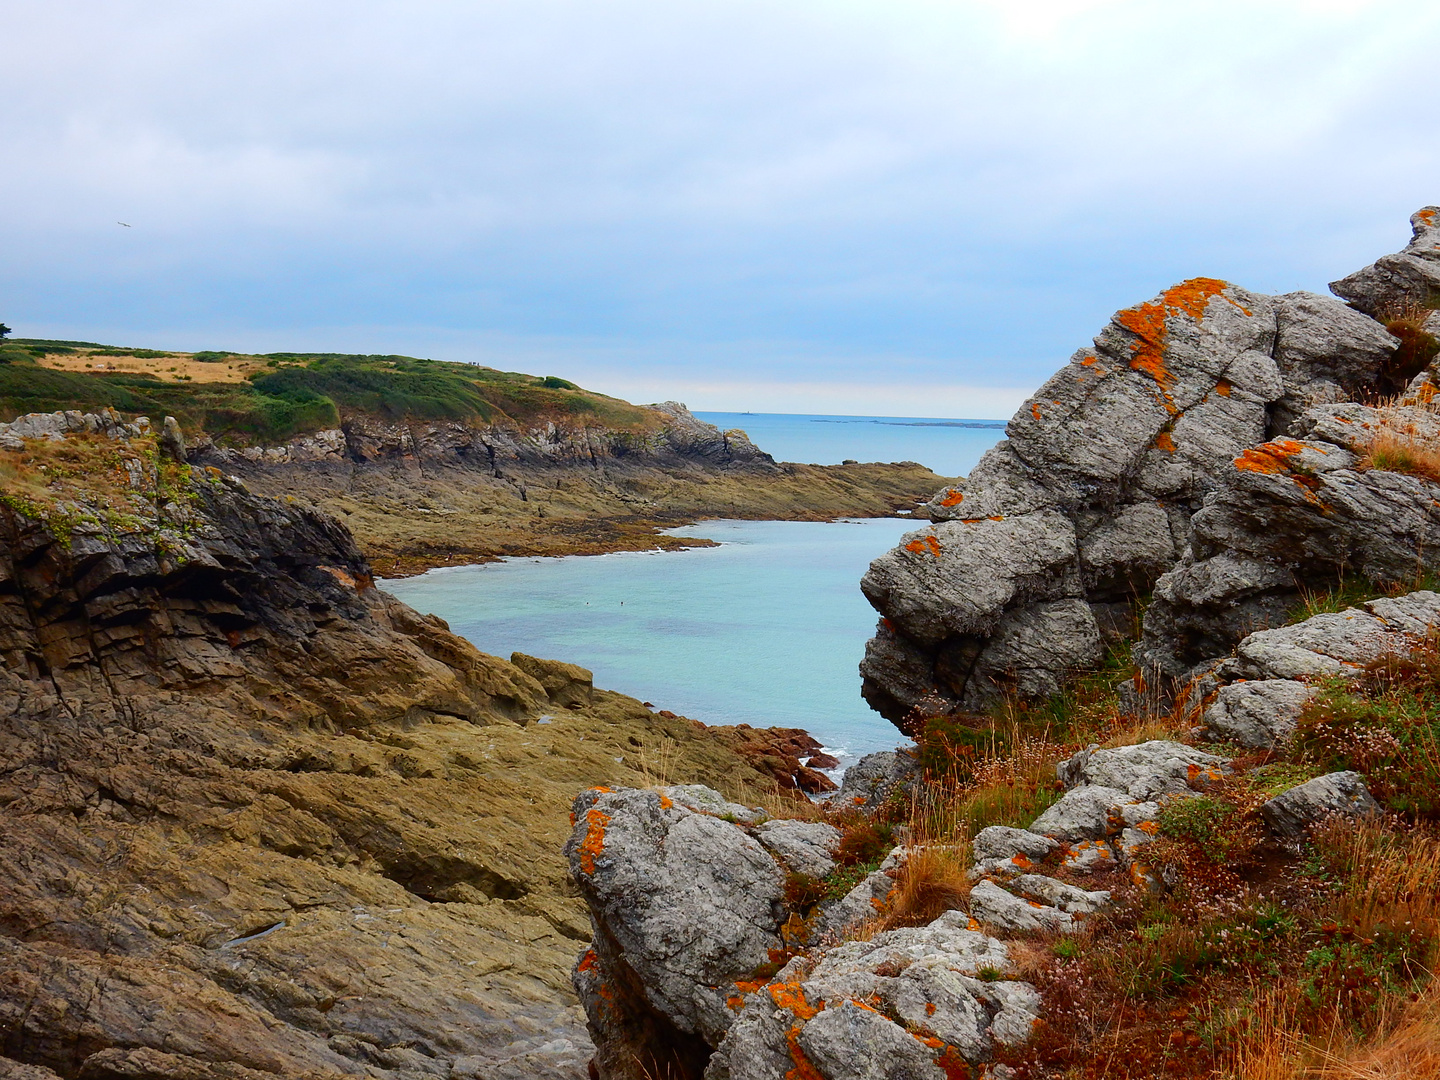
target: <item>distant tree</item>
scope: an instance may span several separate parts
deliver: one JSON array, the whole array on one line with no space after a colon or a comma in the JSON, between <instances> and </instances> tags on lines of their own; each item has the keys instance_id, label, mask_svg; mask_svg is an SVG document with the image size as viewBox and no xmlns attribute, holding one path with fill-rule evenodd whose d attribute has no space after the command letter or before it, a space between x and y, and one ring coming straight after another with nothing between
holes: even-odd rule
<instances>
[{"instance_id":1,"label":"distant tree","mask_svg":"<svg viewBox=\"0 0 1440 1080\"><path fill-rule=\"evenodd\" d=\"M0 339L1 339L13 332L9 327L2 323L0 323Z\"/></svg>"}]
</instances>

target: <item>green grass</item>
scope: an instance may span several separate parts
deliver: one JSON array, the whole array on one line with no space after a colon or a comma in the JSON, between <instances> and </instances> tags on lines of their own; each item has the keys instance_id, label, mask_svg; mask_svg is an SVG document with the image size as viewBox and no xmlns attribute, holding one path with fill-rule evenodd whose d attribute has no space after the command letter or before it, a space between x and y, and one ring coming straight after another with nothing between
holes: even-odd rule
<instances>
[{"instance_id":1,"label":"green grass","mask_svg":"<svg viewBox=\"0 0 1440 1080\"><path fill-rule=\"evenodd\" d=\"M48 353L90 351L90 355L153 359L173 355L155 350L118 348L90 343L24 339L0 344L0 418L8 419L24 413L111 407L126 415L175 416L188 432L204 431L223 444L274 444L311 431L339 425L347 416L364 415L388 422L446 421L514 424L530 428L547 421L607 427L637 438L659 427L655 413L616 399L586 391L558 376L539 377L464 364L393 355L277 353L258 358L218 352L194 354L198 360L219 361L234 357L268 364L245 384L162 379L143 373L61 371L38 366L35 359Z\"/></svg>"}]
</instances>

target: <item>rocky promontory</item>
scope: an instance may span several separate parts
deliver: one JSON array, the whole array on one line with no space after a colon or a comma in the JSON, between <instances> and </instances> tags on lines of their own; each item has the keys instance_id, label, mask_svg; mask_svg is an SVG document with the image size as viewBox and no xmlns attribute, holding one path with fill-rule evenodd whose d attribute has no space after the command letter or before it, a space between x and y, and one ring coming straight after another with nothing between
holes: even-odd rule
<instances>
[{"instance_id":1,"label":"rocky promontory","mask_svg":"<svg viewBox=\"0 0 1440 1080\"><path fill-rule=\"evenodd\" d=\"M225 471L188 464L176 424L162 431L105 412L31 415L0 432L0 822L0 1074L94 1078L427 1077L583 1077L592 1051L569 984L569 966L590 928L560 852L576 786L648 783L658 761L676 782L700 780L738 792L773 792L772 770L758 771L702 726L595 687L584 668L534 657L492 658L374 586L369 565L345 526L299 500L258 496Z\"/></svg>"},{"instance_id":2,"label":"rocky promontory","mask_svg":"<svg viewBox=\"0 0 1440 1080\"><path fill-rule=\"evenodd\" d=\"M1378 467L1371 449L1379 437L1432 445L1437 426L1430 405L1437 316L1418 305L1440 265L1440 225L1430 207L1412 217L1414 239L1405 252L1335 284L1335 291L1357 306L1305 292L1268 297L1216 279L1193 278L1123 312L1016 412L1002 441L963 479L938 491L926 508L932 523L874 562L861 587L881 618L862 667L866 700L909 733L923 716L984 707L1011 693L1038 699L1057 692L1072 673L1099 666L1109 649L1135 638L1143 614L1141 668L1150 684L1182 682L1253 630L1282 621L1307 590L1325 589L1349 573L1383 586L1413 582L1440 565L1440 487L1425 470Z\"/></svg>"}]
</instances>

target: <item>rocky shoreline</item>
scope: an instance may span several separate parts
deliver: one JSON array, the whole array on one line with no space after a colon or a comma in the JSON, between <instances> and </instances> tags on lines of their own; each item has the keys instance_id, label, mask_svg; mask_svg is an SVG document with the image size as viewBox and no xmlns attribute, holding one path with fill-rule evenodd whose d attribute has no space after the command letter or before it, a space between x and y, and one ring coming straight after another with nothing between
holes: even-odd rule
<instances>
[{"instance_id":1,"label":"rocky shoreline","mask_svg":"<svg viewBox=\"0 0 1440 1080\"><path fill-rule=\"evenodd\" d=\"M278 447L223 448L203 439L189 449L192 461L238 475L257 492L304 497L348 524L379 575L398 578L439 566L484 562L505 557L576 555L707 546L709 540L669 537L661 531L707 518L821 521L845 517L890 516L916 508L942 478L914 462L820 466L777 462L739 431L723 431L694 417L678 402L654 406L658 429L647 436L593 426L550 422L530 430L507 424L383 422L356 413L339 428L317 432Z\"/></svg>"}]
</instances>

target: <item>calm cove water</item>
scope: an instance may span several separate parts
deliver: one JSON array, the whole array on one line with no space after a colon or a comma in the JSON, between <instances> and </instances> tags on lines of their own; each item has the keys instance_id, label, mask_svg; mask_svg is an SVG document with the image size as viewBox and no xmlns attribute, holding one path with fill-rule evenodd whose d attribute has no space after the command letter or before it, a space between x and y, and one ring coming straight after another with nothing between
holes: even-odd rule
<instances>
[{"instance_id":1,"label":"calm cove water","mask_svg":"<svg viewBox=\"0 0 1440 1080\"><path fill-rule=\"evenodd\" d=\"M985 451L1003 437L1004 421L931 418L748 413L696 412L696 416L725 430L740 428L759 446L779 461L835 465L847 459L868 462L918 461L944 477L967 474Z\"/></svg>"},{"instance_id":2,"label":"calm cove water","mask_svg":"<svg viewBox=\"0 0 1440 1080\"><path fill-rule=\"evenodd\" d=\"M593 670L597 686L620 691L707 723L803 727L831 748L851 756L896 746L899 733L861 700L857 667L877 618L857 587L868 564L917 523L902 518L833 523L710 521L672 531L675 535L708 537L721 543L720 548L507 561L476 566L437 569L416 577L385 582L383 587L422 612L434 612L483 651L504 656L516 651L578 663Z\"/></svg>"},{"instance_id":3,"label":"calm cove water","mask_svg":"<svg viewBox=\"0 0 1440 1080\"><path fill-rule=\"evenodd\" d=\"M480 566L444 568L384 586L421 612L434 612L485 652L507 657L513 650L577 663L594 670L596 683L708 723L804 727L847 762L862 754L896 746L900 734L862 701L857 667L877 618L857 586L869 563L920 523L894 518L830 523L707 521L671 533L719 541L720 548L543 559L517 559ZM945 477L964 474L1004 433L998 421L722 413L698 413L701 418L727 429L738 427L779 460L832 465L850 457L860 461L919 461Z\"/></svg>"}]
</instances>

